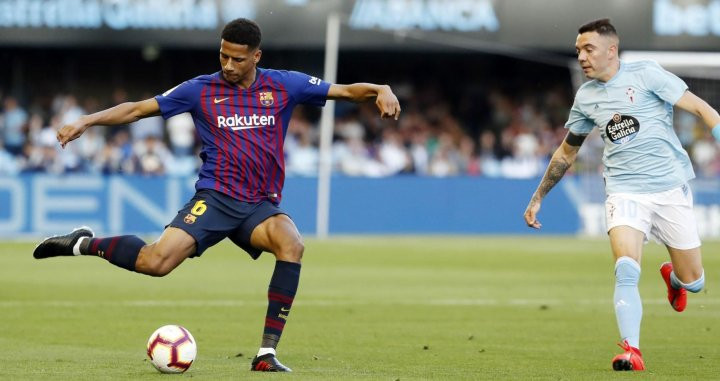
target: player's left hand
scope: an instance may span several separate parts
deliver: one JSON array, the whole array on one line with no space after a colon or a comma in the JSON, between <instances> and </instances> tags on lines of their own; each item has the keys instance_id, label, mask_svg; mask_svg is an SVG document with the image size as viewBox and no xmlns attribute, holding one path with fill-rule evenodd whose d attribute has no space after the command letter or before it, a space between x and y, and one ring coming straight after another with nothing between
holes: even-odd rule
<instances>
[{"instance_id":1,"label":"player's left hand","mask_svg":"<svg viewBox=\"0 0 720 381\"><path fill-rule=\"evenodd\" d=\"M531 201L527 207L525 211L524 216L525 221L528 226L537 229L541 229L542 225L536 218L537 214L540 209L540 203L535 201Z\"/></svg>"},{"instance_id":2,"label":"player's left hand","mask_svg":"<svg viewBox=\"0 0 720 381\"><path fill-rule=\"evenodd\" d=\"M380 112L381 118L391 117L398 121L401 110L399 102L397 98L389 86L383 86L376 97L376 105Z\"/></svg>"}]
</instances>

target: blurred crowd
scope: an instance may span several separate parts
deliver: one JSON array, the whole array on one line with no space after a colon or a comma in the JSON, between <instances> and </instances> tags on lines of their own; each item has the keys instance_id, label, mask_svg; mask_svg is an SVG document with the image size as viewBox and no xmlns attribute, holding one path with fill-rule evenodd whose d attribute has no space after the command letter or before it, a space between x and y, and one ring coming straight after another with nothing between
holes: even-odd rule
<instances>
[{"instance_id":1,"label":"blurred crowd","mask_svg":"<svg viewBox=\"0 0 720 381\"><path fill-rule=\"evenodd\" d=\"M418 88L410 84L394 85L404 110L398 121L380 119L374 104L337 103L332 152L332 165L334 173L352 176L382 177L403 174L441 177L462 175L513 178L529 178L541 176L553 151L561 142L566 132L563 127L573 96L562 88L546 89L536 95L530 91L509 93L499 88L490 88L479 94L464 94L456 98L473 100L464 103L431 88ZM56 141L57 129L79 117L128 100L125 90L117 89L105 99L90 96L80 99L70 94L57 94L40 99L21 99L0 93L0 174L37 173L63 174L68 173L163 175L194 175L199 167L199 144L192 120L187 113L165 120L160 117L147 118L125 126L90 128L81 138L62 149ZM319 111L313 108L298 107L292 117L285 143L287 176L316 176L318 171ZM720 149L699 120L692 115L678 113L675 118L678 135L691 156L699 177L720 177ZM575 171L601 172L602 142L595 132L583 145Z\"/></svg>"}]
</instances>

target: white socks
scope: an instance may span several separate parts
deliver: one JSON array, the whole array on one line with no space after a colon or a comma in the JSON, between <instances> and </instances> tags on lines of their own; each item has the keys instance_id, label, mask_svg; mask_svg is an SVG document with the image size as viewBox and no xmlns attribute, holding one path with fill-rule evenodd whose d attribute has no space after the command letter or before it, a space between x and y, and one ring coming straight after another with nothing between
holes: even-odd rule
<instances>
[{"instance_id":1,"label":"white socks","mask_svg":"<svg viewBox=\"0 0 720 381\"><path fill-rule=\"evenodd\" d=\"M266 354L271 354L274 356L276 356L276 350L273 348L260 348L258 352L257 357L259 357Z\"/></svg>"}]
</instances>

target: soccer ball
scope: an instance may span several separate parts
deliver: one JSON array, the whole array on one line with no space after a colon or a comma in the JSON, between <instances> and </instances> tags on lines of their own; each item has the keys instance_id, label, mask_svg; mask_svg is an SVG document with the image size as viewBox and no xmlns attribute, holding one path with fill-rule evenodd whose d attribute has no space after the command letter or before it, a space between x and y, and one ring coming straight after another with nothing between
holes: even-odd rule
<instances>
[{"instance_id":1,"label":"soccer ball","mask_svg":"<svg viewBox=\"0 0 720 381\"><path fill-rule=\"evenodd\" d=\"M181 326L177 325L166 325L157 329L150 337L147 343L147 353L154 367L159 371L163 373L181 373L186 371L192 364L197 354L197 348L195 340L188 330Z\"/></svg>"}]
</instances>

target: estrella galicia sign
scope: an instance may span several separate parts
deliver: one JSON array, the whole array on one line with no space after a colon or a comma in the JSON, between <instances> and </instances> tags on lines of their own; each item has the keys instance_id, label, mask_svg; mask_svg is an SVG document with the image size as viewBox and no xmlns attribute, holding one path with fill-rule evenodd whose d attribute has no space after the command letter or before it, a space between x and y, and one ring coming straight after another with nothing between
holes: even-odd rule
<instances>
[{"instance_id":1,"label":"estrella galicia sign","mask_svg":"<svg viewBox=\"0 0 720 381\"><path fill-rule=\"evenodd\" d=\"M622 144L634 139L639 131L640 127L639 121L634 117L627 115L622 115L616 112L606 127L606 137L615 144Z\"/></svg>"}]
</instances>

